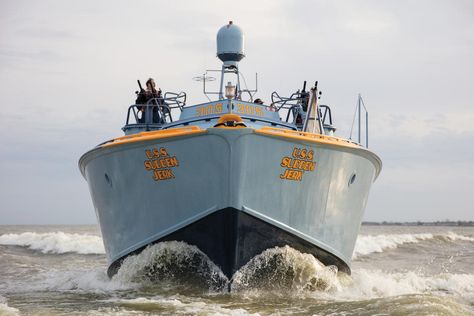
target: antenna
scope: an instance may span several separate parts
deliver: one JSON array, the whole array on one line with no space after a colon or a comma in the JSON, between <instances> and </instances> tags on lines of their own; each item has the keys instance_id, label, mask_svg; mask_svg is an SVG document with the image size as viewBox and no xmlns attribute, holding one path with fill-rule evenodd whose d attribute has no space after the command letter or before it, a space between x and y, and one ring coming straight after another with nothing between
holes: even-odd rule
<instances>
[{"instance_id":1,"label":"antenna","mask_svg":"<svg viewBox=\"0 0 474 316\"><path fill-rule=\"evenodd\" d=\"M216 79L215 77L209 76L205 73L200 76L193 77L193 80L199 82L203 82L203 93L205 94L209 101L211 101L211 99L209 97L207 92L206 91L206 81L209 82L215 81Z\"/></svg>"},{"instance_id":2,"label":"antenna","mask_svg":"<svg viewBox=\"0 0 474 316\"><path fill-rule=\"evenodd\" d=\"M218 32L216 37L217 47L217 57L222 61L222 65L221 69L208 69L203 75L192 78L194 81L203 81L203 91L210 102L211 100L209 95L218 95L220 100L224 99L224 85L226 82L228 87L233 86L235 89L234 99L242 100L242 93L248 93L252 102L253 96L257 91L258 81L257 74L255 74L255 89L249 89L245 80L245 77L240 73L238 63L245 57L244 50L244 35L242 29L231 21L229 23L221 27ZM213 81L217 79L207 75L211 72L218 72L220 77L219 90L217 91L206 91L206 82ZM246 89L241 89L241 74L245 88ZM235 76L233 80L229 80L229 76Z\"/></svg>"}]
</instances>

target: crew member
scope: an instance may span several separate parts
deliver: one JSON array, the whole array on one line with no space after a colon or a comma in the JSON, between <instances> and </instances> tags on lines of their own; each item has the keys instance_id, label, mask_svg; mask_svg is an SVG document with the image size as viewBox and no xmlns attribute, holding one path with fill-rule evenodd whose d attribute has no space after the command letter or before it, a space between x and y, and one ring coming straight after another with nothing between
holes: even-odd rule
<instances>
[{"instance_id":1,"label":"crew member","mask_svg":"<svg viewBox=\"0 0 474 316\"><path fill-rule=\"evenodd\" d=\"M151 106L152 119L152 123L161 123L161 116L159 112L158 105L163 103L161 99L162 92L160 88L156 89L156 84L154 78L149 78L146 82L146 90L141 90L138 94L136 101L136 104L143 106L138 106L138 110L141 112L141 116L138 121L138 123L146 123L147 107Z\"/></svg>"},{"instance_id":2,"label":"crew member","mask_svg":"<svg viewBox=\"0 0 474 316\"><path fill-rule=\"evenodd\" d=\"M164 118L159 114L163 112L159 110L158 105L162 108L161 106L163 102L161 98L162 98L162 92L160 88L156 89L156 84L154 79L153 78L149 78L146 83L147 89L146 88L147 98L147 102L151 101L152 99L151 104L153 104L152 111L152 123L163 123Z\"/></svg>"},{"instance_id":3,"label":"crew member","mask_svg":"<svg viewBox=\"0 0 474 316\"><path fill-rule=\"evenodd\" d=\"M254 100L255 105L256 104L263 105L264 102L259 98L258 98Z\"/></svg>"},{"instance_id":4,"label":"crew member","mask_svg":"<svg viewBox=\"0 0 474 316\"><path fill-rule=\"evenodd\" d=\"M160 88L156 89L156 84L154 79L153 78L149 78L146 82L146 86L147 88L145 92L146 93L147 101L154 98L161 98L161 96L162 92Z\"/></svg>"}]
</instances>

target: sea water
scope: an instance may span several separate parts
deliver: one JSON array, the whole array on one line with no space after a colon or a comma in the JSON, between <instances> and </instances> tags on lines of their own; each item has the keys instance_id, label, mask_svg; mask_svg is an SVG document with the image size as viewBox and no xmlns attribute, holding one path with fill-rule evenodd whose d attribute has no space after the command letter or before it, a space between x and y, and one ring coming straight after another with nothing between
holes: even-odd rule
<instances>
[{"instance_id":1,"label":"sea water","mask_svg":"<svg viewBox=\"0 0 474 316\"><path fill-rule=\"evenodd\" d=\"M117 274L110 280L106 274L107 264L99 231L96 226L0 226L0 315L228 315L474 315L474 227L380 226L362 226L353 255L352 276L341 273L333 266L325 266L309 254L299 252L288 246L268 249L254 258L233 275L232 282L196 247L180 242L165 242L150 247L138 255L127 258Z\"/></svg>"}]
</instances>

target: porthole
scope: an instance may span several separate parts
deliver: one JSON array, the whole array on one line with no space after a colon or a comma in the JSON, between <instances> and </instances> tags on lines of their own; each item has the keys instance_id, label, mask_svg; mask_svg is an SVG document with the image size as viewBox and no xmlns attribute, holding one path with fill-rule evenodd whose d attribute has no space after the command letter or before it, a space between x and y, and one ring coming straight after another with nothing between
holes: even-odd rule
<instances>
[{"instance_id":1,"label":"porthole","mask_svg":"<svg viewBox=\"0 0 474 316\"><path fill-rule=\"evenodd\" d=\"M106 172L104 175L104 176L107 183L107 185L108 183L111 188L112 186L112 182L110 178Z\"/></svg>"},{"instance_id":2,"label":"porthole","mask_svg":"<svg viewBox=\"0 0 474 316\"><path fill-rule=\"evenodd\" d=\"M356 174L354 172L350 177L349 179L348 186L350 186L355 182L356 178Z\"/></svg>"}]
</instances>

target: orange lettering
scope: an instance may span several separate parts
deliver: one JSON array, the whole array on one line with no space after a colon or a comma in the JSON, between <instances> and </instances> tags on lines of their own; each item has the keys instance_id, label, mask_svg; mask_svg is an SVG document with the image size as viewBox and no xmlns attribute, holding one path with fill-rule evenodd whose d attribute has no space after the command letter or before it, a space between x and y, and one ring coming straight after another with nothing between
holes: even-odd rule
<instances>
[{"instance_id":1,"label":"orange lettering","mask_svg":"<svg viewBox=\"0 0 474 316\"><path fill-rule=\"evenodd\" d=\"M307 151L305 150L307 149L302 149L300 153L300 157L303 159L305 159Z\"/></svg>"},{"instance_id":2,"label":"orange lettering","mask_svg":"<svg viewBox=\"0 0 474 316\"><path fill-rule=\"evenodd\" d=\"M151 170L152 168L151 162L148 160L147 159L144 163L146 171L147 170Z\"/></svg>"},{"instance_id":3,"label":"orange lettering","mask_svg":"<svg viewBox=\"0 0 474 316\"><path fill-rule=\"evenodd\" d=\"M292 154L292 155L294 158L298 158L299 154L299 150L301 149L298 148L294 148Z\"/></svg>"},{"instance_id":4,"label":"orange lettering","mask_svg":"<svg viewBox=\"0 0 474 316\"><path fill-rule=\"evenodd\" d=\"M288 167L291 161L291 158L287 157L284 157L282 160L280 165L282 166L280 167Z\"/></svg>"}]
</instances>

